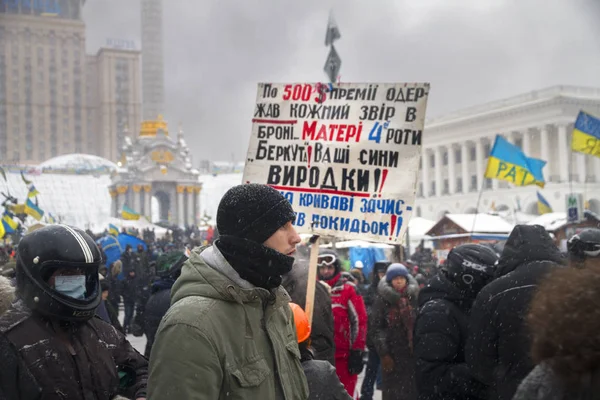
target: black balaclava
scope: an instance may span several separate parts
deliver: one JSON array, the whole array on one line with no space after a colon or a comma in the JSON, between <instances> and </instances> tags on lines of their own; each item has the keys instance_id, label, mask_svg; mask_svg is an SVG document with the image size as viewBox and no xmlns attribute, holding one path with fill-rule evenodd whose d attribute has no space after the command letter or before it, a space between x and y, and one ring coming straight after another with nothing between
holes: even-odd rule
<instances>
[{"instance_id":1,"label":"black balaclava","mask_svg":"<svg viewBox=\"0 0 600 400\"><path fill-rule=\"evenodd\" d=\"M218 208L217 217L217 228L220 234L215 244L226 259L242 278L256 286L269 290L277 287L281 284L282 276L291 270L294 262L294 258L267 247L262 244L280 228L289 222L295 220L295 214L288 200L276 190L266 185L256 184L245 184L231 188L222 198Z\"/></svg>"}]
</instances>

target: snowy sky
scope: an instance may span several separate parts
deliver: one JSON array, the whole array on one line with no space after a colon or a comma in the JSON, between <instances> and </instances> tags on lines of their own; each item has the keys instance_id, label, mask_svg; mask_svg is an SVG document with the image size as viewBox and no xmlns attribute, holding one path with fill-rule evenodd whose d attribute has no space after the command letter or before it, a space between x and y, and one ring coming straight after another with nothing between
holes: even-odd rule
<instances>
[{"instance_id":1,"label":"snowy sky","mask_svg":"<svg viewBox=\"0 0 600 400\"><path fill-rule=\"evenodd\" d=\"M256 82L278 82L325 81L323 67L328 50L323 44L329 9L333 9L342 37L335 45L342 59L341 80L349 82L381 82L426 81L432 83L427 116L438 116L454 110L558 84L568 84L600 87L600 0L246 0L163 0L164 12L165 76L167 105L165 116L173 128L182 122L196 165L200 159L220 160L243 159L247 149L256 92ZM140 45L140 0L87 0L84 15L87 26L87 48L94 53L110 38L131 39Z\"/></svg>"}]
</instances>

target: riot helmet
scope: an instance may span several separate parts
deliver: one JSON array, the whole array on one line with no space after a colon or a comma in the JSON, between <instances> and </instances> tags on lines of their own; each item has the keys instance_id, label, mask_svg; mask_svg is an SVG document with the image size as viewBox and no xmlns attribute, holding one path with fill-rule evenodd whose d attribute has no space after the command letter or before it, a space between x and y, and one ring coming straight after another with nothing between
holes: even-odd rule
<instances>
[{"instance_id":1,"label":"riot helmet","mask_svg":"<svg viewBox=\"0 0 600 400\"><path fill-rule=\"evenodd\" d=\"M64 321L84 321L93 317L101 299L98 269L102 261L100 250L89 235L77 228L60 224L46 226L24 236L20 242L17 254L16 277L17 294L31 310L47 317Z\"/></svg>"},{"instance_id":2,"label":"riot helmet","mask_svg":"<svg viewBox=\"0 0 600 400\"><path fill-rule=\"evenodd\" d=\"M457 287L467 295L474 298L480 290L492 280L494 275L494 271L499 259L496 253L489 247L477 244L466 244L455 247L450 251L444 264L442 270L446 277Z\"/></svg>"},{"instance_id":3,"label":"riot helmet","mask_svg":"<svg viewBox=\"0 0 600 400\"><path fill-rule=\"evenodd\" d=\"M569 259L577 263L581 263L590 258L600 258L600 229L592 228L584 230L578 234L573 235L569 240L567 245L569 257Z\"/></svg>"}]
</instances>

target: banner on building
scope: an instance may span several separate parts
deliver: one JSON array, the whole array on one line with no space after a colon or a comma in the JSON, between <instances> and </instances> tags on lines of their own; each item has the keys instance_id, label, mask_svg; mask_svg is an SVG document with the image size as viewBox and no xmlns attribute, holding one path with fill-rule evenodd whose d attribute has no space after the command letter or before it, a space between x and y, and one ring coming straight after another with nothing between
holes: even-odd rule
<instances>
[{"instance_id":1,"label":"banner on building","mask_svg":"<svg viewBox=\"0 0 600 400\"><path fill-rule=\"evenodd\" d=\"M299 233L313 233L345 239L358 239L400 244L413 211L418 177L425 116L429 87L428 83L376 84L273 84L263 83L258 85L257 103L254 114L251 137L242 182L267 184L280 191L291 203L297 214L295 225Z\"/></svg>"}]
</instances>

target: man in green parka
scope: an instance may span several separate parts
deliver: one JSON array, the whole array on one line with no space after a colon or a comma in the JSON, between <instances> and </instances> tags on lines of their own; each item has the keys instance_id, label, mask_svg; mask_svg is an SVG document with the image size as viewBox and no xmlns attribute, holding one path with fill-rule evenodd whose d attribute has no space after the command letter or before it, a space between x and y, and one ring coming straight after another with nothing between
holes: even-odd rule
<instances>
[{"instance_id":1,"label":"man in green parka","mask_svg":"<svg viewBox=\"0 0 600 400\"><path fill-rule=\"evenodd\" d=\"M211 247L195 248L171 291L171 307L161 322L151 355L148 388L148 399L215 400L219 399L304 400L308 398L308 388L301 364L294 323L288 303L290 299L286 291L280 286L283 275L290 271L294 262L293 254L300 239L292 225L295 215L289 202L277 191L265 185L245 184L230 189L223 197L218 207L217 222L220 237Z\"/></svg>"}]
</instances>

